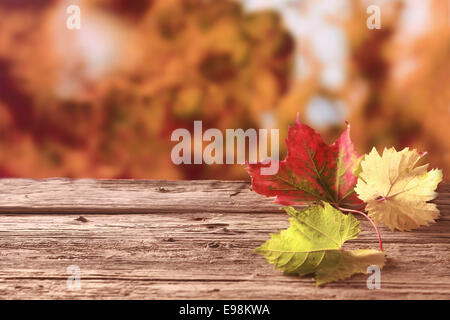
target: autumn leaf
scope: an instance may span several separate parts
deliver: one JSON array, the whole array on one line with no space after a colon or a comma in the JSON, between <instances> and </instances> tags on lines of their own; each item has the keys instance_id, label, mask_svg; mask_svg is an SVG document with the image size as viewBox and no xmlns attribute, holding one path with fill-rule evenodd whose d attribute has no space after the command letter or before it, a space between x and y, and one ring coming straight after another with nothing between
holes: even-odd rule
<instances>
[{"instance_id":1,"label":"autumn leaf","mask_svg":"<svg viewBox=\"0 0 450 320\"><path fill-rule=\"evenodd\" d=\"M436 197L435 189L442 179L442 171L435 169L427 172L428 164L415 167L424 154L420 154L415 150L404 149L398 152L393 148L385 149L381 157L374 147L361 163L361 172L355 189L360 199L367 203L366 210L371 218L377 223L383 223L392 230L408 231L433 222L439 215L439 211L434 203L426 203Z\"/></svg>"},{"instance_id":2,"label":"autumn leaf","mask_svg":"<svg viewBox=\"0 0 450 320\"><path fill-rule=\"evenodd\" d=\"M310 206L304 210L298 211L291 207L284 208L290 216L290 227L277 234L271 234L271 238L255 251L263 254L270 263L287 274L296 274L300 276L315 274L316 282L319 285L348 278L357 273L366 273L368 265L377 265L382 268L385 261L385 253L375 250L356 250L350 251L342 250L342 246L346 241L357 238L360 231L359 221L351 215L344 214L327 203L323 203L323 206L319 205Z\"/></svg>"},{"instance_id":3,"label":"autumn leaf","mask_svg":"<svg viewBox=\"0 0 450 320\"><path fill-rule=\"evenodd\" d=\"M354 150L353 144L350 138L350 126L344 131L339 139L331 145L325 144L320 135L307 125L301 124L297 119L297 123L289 128L288 135L286 142L288 154L285 160L280 162L278 172L273 175L261 175L261 168L270 166L270 162L266 163L248 164L247 170L252 178L252 189L256 192L269 197L276 196L275 202L286 205L299 204L311 201L326 201L338 206L342 203L361 203L354 193L354 187L357 180L355 172L359 165L360 159Z\"/></svg>"}]
</instances>

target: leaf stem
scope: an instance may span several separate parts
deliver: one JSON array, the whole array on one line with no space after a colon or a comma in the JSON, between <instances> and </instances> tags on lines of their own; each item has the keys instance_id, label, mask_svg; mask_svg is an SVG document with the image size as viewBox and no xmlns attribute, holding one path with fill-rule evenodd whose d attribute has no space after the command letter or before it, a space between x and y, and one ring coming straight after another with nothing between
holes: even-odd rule
<instances>
[{"instance_id":1,"label":"leaf stem","mask_svg":"<svg viewBox=\"0 0 450 320\"><path fill-rule=\"evenodd\" d=\"M358 213L362 215L368 220L369 220L375 229L377 233L379 243L380 251L383 251L382 242L381 236L378 228L372 219L366 214L361 211L357 210L342 208L343 207L338 207L338 209L343 211L355 213Z\"/></svg>"}]
</instances>

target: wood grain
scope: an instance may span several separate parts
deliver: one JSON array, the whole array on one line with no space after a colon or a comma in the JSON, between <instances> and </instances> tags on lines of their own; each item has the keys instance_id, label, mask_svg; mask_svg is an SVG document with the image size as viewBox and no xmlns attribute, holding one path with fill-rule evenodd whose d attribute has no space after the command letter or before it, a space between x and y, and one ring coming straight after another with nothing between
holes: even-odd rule
<instances>
[{"instance_id":1,"label":"wood grain","mask_svg":"<svg viewBox=\"0 0 450 320\"><path fill-rule=\"evenodd\" d=\"M285 276L268 264L262 256L253 252L272 232L277 232L288 225L287 216L268 199L251 192L247 182L197 181L174 182L160 181L102 180L69 180L65 179L37 180L0 179L0 299L290 299L450 299L450 186L445 184L439 188L440 196L435 200L441 211L441 217L434 225L411 232L391 232L381 227L388 262L382 273L382 289L369 291L366 286L367 275L357 275L348 280L317 288L313 279ZM377 248L377 241L369 223L360 219L362 232L359 238L348 243L347 248ZM72 264L81 268L81 289L72 291L67 288L67 268Z\"/></svg>"},{"instance_id":2,"label":"wood grain","mask_svg":"<svg viewBox=\"0 0 450 320\"><path fill-rule=\"evenodd\" d=\"M251 191L248 182L240 181L170 181L148 180L102 180L82 179L78 180L62 179L32 180L28 179L0 179L0 212L9 213L109 213L150 213L173 212L192 212L197 211L214 213L219 212L279 212L279 206L272 203L272 200Z\"/></svg>"}]
</instances>

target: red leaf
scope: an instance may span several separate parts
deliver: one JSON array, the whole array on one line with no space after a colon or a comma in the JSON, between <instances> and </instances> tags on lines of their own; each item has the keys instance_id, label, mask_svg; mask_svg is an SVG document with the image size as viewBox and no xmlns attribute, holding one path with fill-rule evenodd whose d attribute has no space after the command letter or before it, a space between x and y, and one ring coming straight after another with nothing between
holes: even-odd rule
<instances>
[{"instance_id":1,"label":"red leaf","mask_svg":"<svg viewBox=\"0 0 450 320\"><path fill-rule=\"evenodd\" d=\"M256 192L269 197L276 196L275 202L286 205L300 204L311 201L326 201L338 205L342 203L361 203L354 193L354 189L357 179L354 173L359 165L360 158L354 150L353 144L350 138L350 127L347 123L347 128L338 140L331 145L326 145L319 134L307 125L302 124L297 120L296 124L290 127L286 141L288 154L285 160L280 162L278 172L273 175L261 175L261 168L270 166L270 163L248 164L247 170L252 178L252 189Z\"/></svg>"}]
</instances>

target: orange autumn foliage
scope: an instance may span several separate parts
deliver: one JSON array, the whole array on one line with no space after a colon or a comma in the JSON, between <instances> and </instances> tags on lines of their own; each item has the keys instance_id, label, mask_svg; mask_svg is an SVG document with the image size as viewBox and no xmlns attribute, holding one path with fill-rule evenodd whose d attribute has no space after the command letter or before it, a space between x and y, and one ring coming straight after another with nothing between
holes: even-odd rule
<instances>
[{"instance_id":1,"label":"orange autumn foliage","mask_svg":"<svg viewBox=\"0 0 450 320\"><path fill-rule=\"evenodd\" d=\"M65 6L54 0L20 0L21 5L9 0L0 3L0 176L27 177L46 177L57 176L102 178L221 179L246 178L244 170L238 166L174 166L170 158L171 147L170 134L176 127L192 130L193 120L203 120L204 128L234 128L267 127L267 115L275 117L273 125L280 129L280 141L286 137L287 127L298 112L307 123L307 103L316 95L344 101L358 153L365 153L373 146L415 147L428 152L431 166L444 168L444 180L450 169L449 109L450 101L450 29L447 16L448 4L438 0L431 1L430 25L422 35L409 41L402 41L404 34L397 23L404 7L395 4L384 11L382 30L367 30L364 1L352 0L348 16L336 20L347 36L349 45L349 60L346 66L347 78L343 86L335 90L324 89L319 82L319 65L307 42L300 44L309 61L310 75L297 81L294 77L295 39L287 30L280 15L271 10L249 13L236 1L167 0L108 0L80 1L84 18L81 32L65 30ZM325 141L332 141L343 128L344 122L341 127L334 125L321 129Z\"/></svg>"}]
</instances>

